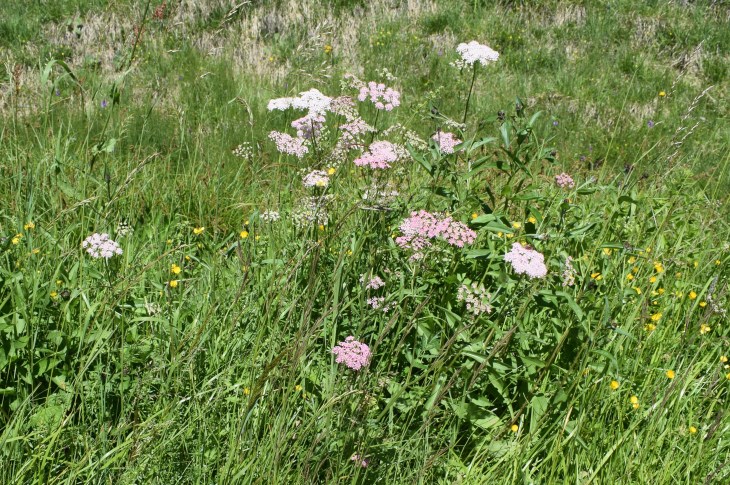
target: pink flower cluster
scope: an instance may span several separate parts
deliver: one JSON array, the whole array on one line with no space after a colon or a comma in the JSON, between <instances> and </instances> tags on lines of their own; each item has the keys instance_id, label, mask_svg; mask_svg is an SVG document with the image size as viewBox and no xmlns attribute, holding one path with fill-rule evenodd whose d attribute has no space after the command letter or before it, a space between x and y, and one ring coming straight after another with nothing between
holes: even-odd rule
<instances>
[{"instance_id":1,"label":"pink flower cluster","mask_svg":"<svg viewBox=\"0 0 730 485\"><path fill-rule=\"evenodd\" d=\"M385 286L385 282L378 276L373 276L367 283L365 287L367 289L378 289ZM364 274L360 276L360 282L365 284L365 276Z\"/></svg>"},{"instance_id":2,"label":"pink flower cluster","mask_svg":"<svg viewBox=\"0 0 730 485\"><path fill-rule=\"evenodd\" d=\"M306 187L315 187L326 188L329 184L329 178L326 172L319 170L314 170L303 177L303 185Z\"/></svg>"},{"instance_id":3,"label":"pink flower cluster","mask_svg":"<svg viewBox=\"0 0 730 485\"><path fill-rule=\"evenodd\" d=\"M475 241L477 234L466 225L449 217L443 218L423 210L412 212L410 217L405 219L400 225L400 229L403 235L398 237L395 241L401 248L413 250L417 253L415 259L422 257L420 250L431 246L431 239L443 239L453 246L462 247Z\"/></svg>"},{"instance_id":4,"label":"pink flower cluster","mask_svg":"<svg viewBox=\"0 0 730 485\"><path fill-rule=\"evenodd\" d=\"M363 468L367 467L369 463L369 461L358 454L353 454L350 459L357 465Z\"/></svg>"},{"instance_id":5,"label":"pink flower cluster","mask_svg":"<svg viewBox=\"0 0 730 485\"><path fill-rule=\"evenodd\" d=\"M396 162L399 158L396 145L386 141L379 141L371 143L369 151L364 153L358 158L354 160L355 165L360 166L367 166L373 169L386 169L390 168L390 164Z\"/></svg>"},{"instance_id":6,"label":"pink flower cluster","mask_svg":"<svg viewBox=\"0 0 730 485\"><path fill-rule=\"evenodd\" d=\"M555 181L557 185L561 188L570 188L572 189L575 185L574 181L570 175L564 172L555 176Z\"/></svg>"},{"instance_id":7,"label":"pink flower cluster","mask_svg":"<svg viewBox=\"0 0 730 485\"><path fill-rule=\"evenodd\" d=\"M435 134L432 138L439 146L440 151L446 154L450 154L454 153L456 144L457 145L463 142L452 133L446 132L442 132Z\"/></svg>"},{"instance_id":8,"label":"pink flower cluster","mask_svg":"<svg viewBox=\"0 0 730 485\"><path fill-rule=\"evenodd\" d=\"M358 145L359 143L360 136L366 133L376 131L373 127L369 125L361 118L353 118L350 122L341 125L340 129L342 132L342 144L348 149Z\"/></svg>"},{"instance_id":9,"label":"pink flower cluster","mask_svg":"<svg viewBox=\"0 0 730 485\"><path fill-rule=\"evenodd\" d=\"M541 278L546 276L547 272L547 268L544 262L544 257L541 253L517 243L514 243L511 250L504 257L505 262L510 262L516 274L526 274L531 278Z\"/></svg>"},{"instance_id":10,"label":"pink flower cluster","mask_svg":"<svg viewBox=\"0 0 730 485\"><path fill-rule=\"evenodd\" d=\"M400 93L391 88L387 88L383 83L376 83L372 81L361 87L358 97L358 100L362 102L369 98L371 102L375 105L376 109L390 111L395 107L400 106Z\"/></svg>"},{"instance_id":11,"label":"pink flower cluster","mask_svg":"<svg viewBox=\"0 0 730 485\"><path fill-rule=\"evenodd\" d=\"M275 131L269 132L269 137L276 145L277 149L281 152L301 158L309 151L307 146L304 143L304 139L299 137L295 138L288 134Z\"/></svg>"},{"instance_id":12,"label":"pink flower cluster","mask_svg":"<svg viewBox=\"0 0 730 485\"><path fill-rule=\"evenodd\" d=\"M311 139L317 136L320 132L325 121L325 117L320 114L308 114L303 117L293 121L290 126L297 130L297 136L306 139Z\"/></svg>"},{"instance_id":13,"label":"pink flower cluster","mask_svg":"<svg viewBox=\"0 0 730 485\"><path fill-rule=\"evenodd\" d=\"M459 44L456 49L465 64L472 65L477 62L486 65L492 62L496 62L499 57L499 53L487 46L474 41L470 41L472 42Z\"/></svg>"},{"instance_id":14,"label":"pink flower cluster","mask_svg":"<svg viewBox=\"0 0 730 485\"><path fill-rule=\"evenodd\" d=\"M359 370L363 367L368 365L371 353L369 347L365 344L358 341L352 336L347 336L345 341L339 342L339 344L332 349L332 353L336 356L336 363L343 363L349 368L355 370Z\"/></svg>"},{"instance_id":15,"label":"pink flower cluster","mask_svg":"<svg viewBox=\"0 0 730 485\"><path fill-rule=\"evenodd\" d=\"M123 252L120 246L115 241L111 240L107 233L100 234L96 233L89 236L81 243L86 252L94 258L100 258L109 259L115 255L121 255Z\"/></svg>"}]
</instances>

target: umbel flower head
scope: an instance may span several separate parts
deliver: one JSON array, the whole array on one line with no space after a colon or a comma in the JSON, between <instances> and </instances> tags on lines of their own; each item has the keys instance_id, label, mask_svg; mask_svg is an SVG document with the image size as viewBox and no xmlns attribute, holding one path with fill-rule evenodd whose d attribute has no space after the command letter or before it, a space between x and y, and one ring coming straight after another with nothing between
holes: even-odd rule
<instances>
[{"instance_id":1,"label":"umbel flower head","mask_svg":"<svg viewBox=\"0 0 730 485\"><path fill-rule=\"evenodd\" d=\"M86 238L82 243L82 248L84 248L88 254L95 258L101 258L108 259L115 255L121 255L123 252L120 246L115 241L111 240L108 234L104 233L101 234L95 233Z\"/></svg>"},{"instance_id":2,"label":"umbel flower head","mask_svg":"<svg viewBox=\"0 0 730 485\"><path fill-rule=\"evenodd\" d=\"M477 234L466 225L449 217L442 217L423 210L412 212L410 217L405 219L400 226L402 234L395 241L401 248L416 251L411 259L420 259L423 255L420 251L431 246L431 239L444 239L448 244L461 248L475 241Z\"/></svg>"},{"instance_id":3,"label":"umbel flower head","mask_svg":"<svg viewBox=\"0 0 730 485\"><path fill-rule=\"evenodd\" d=\"M365 344L358 341L353 336L349 336L332 349L332 353L336 356L336 363L343 363L352 370L359 370L363 367L368 365L371 353L369 347Z\"/></svg>"},{"instance_id":4,"label":"umbel flower head","mask_svg":"<svg viewBox=\"0 0 730 485\"><path fill-rule=\"evenodd\" d=\"M456 49L460 55L463 63L470 66L477 62L486 66L490 63L498 61L499 53L487 46L474 41L470 41L472 42L459 44Z\"/></svg>"},{"instance_id":5,"label":"umbel flower head","mask_svg":"<svg viewBox=\"0 0 730 485\"><path fill-rule=\"evenodd\" d=\"M303 177L303 185L306 187L315 187L326 188L329 184L329 178L326 172L319 170L314 170Z\"/></svg>"},{"instance_id":6,"label":"umbel flower head","mask_svg":"<svg viewBox=\"0 0 730 485\"><path fill-rule=\"evenodd\" d=\"M438 145L441 152L445 154L450 154L454 153L456 144L457 145L463 142L459 139L452 133L448 132L440 132L432 136L432 138Z\"/></svg>"},{"instance_id":7,"label":"umbel flower head","mask_svg":"<svg viewBox=\"0 0 730 485\"><path fill-rule=\"evenodd\" d=\"M358 158L354 160L354 164L358 166L367 166L373 169L387 169L391 167L391 163L396 162L399 158L398 147L394 144L387 141L376 141L371 144L368 151Z\"/></svg>"},{"instance_id":8,"label":"umbel flower head","mask_svg":"<svg viewBox=\"0 0 730 485\"><path fill-rule=\"evenodd\" d=\"M400 93L388 87L381 83L376 83L372 81L360 88L358 100L362 102L368 99L373 103L376 109L390 111L395 107L400 106Z\"/></svg>"},{"instance_id":9,"label":"umbel flower head","mask_svg":"<svg viewBox=\"0 0 730 485\"><path fill-rule=\"evenodd\" d=\"M541 278L546 276L547 272L547 268L544 262L544 256L540 253L530 248L524 246L518 243L514 243L511 250L504 257L505 262L510 262L516 274L526 274L531 278Z\"/></svg>"}]
</instances>

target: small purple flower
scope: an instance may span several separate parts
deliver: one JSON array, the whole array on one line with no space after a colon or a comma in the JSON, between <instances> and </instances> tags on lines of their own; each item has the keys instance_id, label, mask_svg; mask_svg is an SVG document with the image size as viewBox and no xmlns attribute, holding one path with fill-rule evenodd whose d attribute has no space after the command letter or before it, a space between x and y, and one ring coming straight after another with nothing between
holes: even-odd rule
<instances>
[{"instance_id":1,"label":"small purple flower","mask_svg":"<svg viewBox=\"0 0 730 485\"><path fill-rule=\"evenodd\" d=\"M648 128L653 128L655 124L653 120L649 120L647 123Z\"/></svg>"},{"instance_id":2,"label":"small purple flower","mask_svg":"<svg viewBox=\"0 0 730 485\"><path fill-rule=\"evenodd\" d=\"M103 109L107 108L108 104L107 100L105 99L101 101L101 108Z\"/></svg>"},{"instance_id":3,"label":"small purple flower","mask_svg":"<svg viewBox=\"0 0 730 485\"><path fill-rule=\"evenodd\" d=\"M56 89L55 91L55 95L58 96L60 96L61 93L59 89Z\"/></svg>"},{"instance_id":4,"label":"small purple flower","mask_svg":"<svg viewBox=\"0 0 730 485\"><path fill-rule=\"evenodd\" d=\"M553 126L556 126L557 127L559 123L557 120L555 120L552 122Z\"/></svg>"}]
</instances>

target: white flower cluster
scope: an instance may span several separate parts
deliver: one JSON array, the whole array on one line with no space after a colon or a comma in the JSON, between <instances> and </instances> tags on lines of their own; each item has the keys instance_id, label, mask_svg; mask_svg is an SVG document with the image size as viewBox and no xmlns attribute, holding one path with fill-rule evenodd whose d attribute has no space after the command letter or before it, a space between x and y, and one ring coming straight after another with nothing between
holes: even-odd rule
<instances>
[{"instance_id":1,"label":"white flower cluster","mask_svg":"<svg viewBox=\"0 0 730 485\"><path fill-rule=\"evenodd\" d=\"M88 254L95 258L101 258L108 259L115 255L121 255L123 252L120 246L115 241L111 240L108 234L104 233L101 234L95 233L85 239L82 244L82 248L84 248Z\"/></svg>"},{"instance_id":2,"label":"white flower cluster","mask_svg":"<svg viewBox=\"0 0 730 485\"><path fill-rule=\"evenodd\" d=\"M472 282L470 286L462 285L458 288L457 299L466 303L467 310L475 316L485 313L491 313L492 309L488 302L491 297L491 294L487 293L483 285L479 285L475 282Z\"/></svg>"},{"instance_id":3,"label":"white flower cluster","mask_svg":"<svg viewBox=\"0 0 730 485\"><path fill-rule=\"evenodd\" d=\"M324 188L328 187L329 183L329 178L326 172L319 170L315 170L303 176L303 185L306 187L315 187Z\"/></svg>"},{"instance_id":4,"label":"white flower cluster","mask_svg":"<svg viewBox=\"0 0 730 485\"><path fill-rule=\"evenodd\" d=\"M289 108L302 109L306 109L311 116L321 115L329 110L332 99L322 93L318 90L313 88L308 91L301 92L298 97L278 98L270 100L267 107L269 111L278 110L285 110Z\"/></svg>"},{"instance_id":5,"label":"white flower cluster","mask_svg":"<svg viewBox=\"0 0 730 485\"><path fill-rule=\"evenodd\" d=\"M280 213L276 211L271 210L267 210L262 213L260 217L263 222L269 223L276 222L280 220Z\"/></svg>"},{"instance_id":6,"label":"white flower cluster","mask_svg":"<svg viewBox=\"0 0 730 485\"><path fill-rule=\"evenodd\" d=\"M462 58L453 64L460 69L466 66L471 66L475 63L480 63L485 66L498 60L499 56L498 52L485 45L479 43L475 41L470 41L472 42L459 44L456 49L461 57Z\"/></svg>"}]
</instances>

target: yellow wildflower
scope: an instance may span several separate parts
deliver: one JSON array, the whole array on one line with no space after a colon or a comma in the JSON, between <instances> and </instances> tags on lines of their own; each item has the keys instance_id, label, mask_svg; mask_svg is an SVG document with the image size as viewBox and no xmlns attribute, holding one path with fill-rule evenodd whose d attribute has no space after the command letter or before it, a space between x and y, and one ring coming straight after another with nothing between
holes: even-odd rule
<instances>
[{"instance_id":1,"label":"yellow wildflower","mask_svg":"<svg viewBox=\"0 0 730 485\"><path fill-rule=\"evenodd\" d=\"M639 269L639 268L635 266L636 267L633 267L631 271L635 274L638 273Z\"/></svg>"},{"instance_id":2,"label":"yellow wildflower","mask_svg":"<svg viewBox=\"0 0 730 485\"><path fill-rule=\"evenodd\" d=\"M720 263L722 262L718 259L719 260L715 260L715 264L718 265L722 264Z\"/></svg>"},{"instance_id":3,"label":"yellow wildflower","mask_svg":"<svg viewBox=\"0 0 730 485\"><path fill-rule=\"evenodd\" d=\"M652 284L656 282L657 280L657 278L655 276L651 276L649 280Z\"/></svg>"},{"instance_id":4,"label":"yellow wildflower","mask_svg":"<svg viewBox=\"0 0 730 485\"><path fill-rule=\"evenodd\" d=\"M690 291L688 298L691 300L693 300L697 298L697 293L694 291Z\"/></svg>"},{"instance_id":5,"label":"yellow wildflower","mask_svg":"<svg viewBox=\"0 0 730 485\"><path fill-rule=\"evenodd\" d=\"M171 272L176 275L181 273L181 267L175 264L172 264L171 268Z\"/></svg>"},{"instance_id":6,"label":"yellow wildflower","mask_svg":"<svg viewBox=\"0 0 730 485\"><path fill-rule=\"evenodd\" d=\"M51 291L50 293L50 297L54 299L58 296L58 295L57 291Z\"/></svg>"},{"instance_id":7,"label":"yellow wildflower","mask_svg":"<svg viewBox=\"0 0 730 485\"><path fill-rule=\"evenodd\" d=\"M666 377L670 379L674 379L676 374L675 373L673 370L667 370L665 373Z\"/></svg>"},{"instance_id":8,"label":"yellow wildflower","mask_svg":"<svg viewBox=\"0 0 730 485\"><path fill-rule=\"evenodd\" d=\"M514 236L514 234L509 233L505 235L507 236L506 237L509 239L513 238Z\"/></svg>"},{"instance_id":9,"label":"yellow wildflower","mask_svg":"<svg viewBox=\"0 0 730 485\"><path fill-rule=\"evenodd\" d=\"M721 363L725 363L728 362L728 357L724 355L720 357L720 361Z\"/></svg>"},{"instance_id":10,"label":"yellow wildflower","mask_svg":"<svg viewBox=\"0 0 730 485\"><path fill-rule=\"evenodd\" d=\"M618 381L614 380L612 380L609 385L611 389L615 391L616 390L618 389L620 385Z\"/></svg>"},{"instance_id":11,"label":"yellow wildflower","mask_svg":"<svg viewBox=\"0 0 730 485\"><path fill-rule=\"evenodd\" d=\"M698 261L695 260L693 263L694 268L697 268L698 266Z\"/></svg>"},{"instance_id":12,"label":"yellow wildflower","mask_svg":"<svg viewBox=\"0 0 730 485\"><path fill-rule=\"evenodd\" d=\"M248 231L243 230L243 231L240 232L240 237L241 239L245 239L248 238L249 234Z\"/></svg>"},{"instance_id":13,"label":"yellow wildflower","mask_svg":"<svg viewBox=\"0 0 730 485\"><path fill-rule=\"evenodd\" d=\"M663 313L659 312L652 315L651 316L651 320L654 322L658 322L661 318Z\"/></svg>"},{"instance_id":14,"label":"yellow wildflower","mask_svg":"<svg viewBox=\"0 0 730 485\"><path fill-rule=\"evenodd\" d=\"M630 397L630 403L631 403L633 408L636 409L640 408L639 407L639 401L637 396L635 395L634 395Z\"/></svg>"},{"instance_id":15,"label":"yellow wildflower","mask_svg":"<svg viewBox=\"0 0 730 485\"><path fill-rule=\"evenodd\" d=\"M703 301L699 303L699 306L703 308L707 306L707 302L705 301Z\"/></svg>"},{"instance_id":16,"label":"yellow wildflower","mask_svg":"<svg viewBox=\"0 0 730 485\"><path fill-rule=\"evenodd\" d=\"M711 331L711 327L705 324L701 324L700 329L700 334L703 335Z\"/></svg>"},{"instance_id":17,"label":"yellow wildflower","mask_svg":"<svg viewBox=\"0 0 730 485\"><path fill-rule=\"evenodd\" d=\"M329 54L331 53L333 49L331 45L328 44L324 46L324 50L325 54Z\"/></svg>"},{"instance_id":18,"label":"yellow wildflower","mask_svg":"<svg viewBox=\"0 0 730 485\"><path fill-rule=\"evenodd\" d=\"M515 433L518 432L519 428L520 427L516 424L513 424L510 429L511 429L511 431Z\"/></svg>"},{"instance_id":19,"label":"yellow wildflower","mask_svg":"<svg viewBox=\"0 0 730 485\"><path fill-rule=\"evenodd\" d=\"M661 91L658 93L659 97L665 97L666 95L665 91Z\"/></svg>"},{"instance_id":20,"label":"yellow wildflower","mask_svg":"<svg viewBox=\"0 0 730 485\"><path fill-rule=\"evenodd\" d=\"M35 248L32 250L32 254L38 254L40 253L40 249L39 248Z\"/></svg>"},{"instance_id":21,"label":"yellow wildflower","mask_svg":"<svg viewBox=\"0 0 730 485\"><path fill-rule=\"evenodd\" d=\"M197 227L193 229L193 233L196 235L199 235L203 233L205 229L204 227Z\"/></svg>"},{"instance_id":22,"label":"yellow wildflower","mask_svg":"<svg viewBox=\"0 0 730 485\"><path fill-rule=\"evenodd\" d=\"M528 218L528 222L533 223L531 224L535 224L537 223L537 219L533 216L531 216Z\"/></svg>"},{"instance_id":23,"label":"yellow wildflower","mask_svg":"<svg viewBox=\"0 0 730 485\"><path fill-rule=\"evenodd\" d=\"M628 281L630 281L634 279L634 278L633 274L629 273L626 277Z\"/></svg>"},{"instance_id":24,"label":"yellow wildflower","mask_svg":"<svg viewBox=\"0 0 730 485\"><path fill-rule=\"evenodd\" d=\"M603 251L604 255L609 256L612 254L612 249L610 248L603 248Z\"/></svg>"},{"instance_id":25,"label":"yellow wildflower","mask_svg":"<svg viewBox=\"0 0 730 485\"><path fill-rule=\"evenodd\" d=\"M475 212L471 214L471 218L474 219L476 219L478 216L479 215Z\"/></svg>"},{"instance_id":26,"label":"yellow wildflower","mask_svg":"<svg viewBox=\"0 0 730 485\"><path fill-rule=\"evenodd\" d=\"M35 228L35 224L31 221L29 221L23 226L25 231L30 230L31 230Z\"/></svg>"},{"instance_id":27,"label":"yellow wildflower","mask_svg":"<svg viewBox=\"0 0 730 485\"><path fill-rule=\"evenodd\" d=\"M628 261L629 264L631 264L635 263L637 259L635 258L637 257L631 256Z\"/></svg>"},{"instance_id":28,"label":"yellow wildflower","mask_svg":"<svg viewBox=\"0 0 730 485\"><path fill-rule=\"evenodd\" d=\"M641 289L638 287L633 287L633 289L639 296L642 293Z\"/></svg>"},{"instance_id":29,"label":"yellow wildflower","mask_svg":"<svg viewBox=\"0 0 730 485\"><path fill-rule=\"evenodd\" d=\"M249 395L250 393L250 389L247 387L246 386L243 390L243 394L245 395Z\"/></svg>"},{"instance_id":30,"label":"yellow wildflower","mask_svg":"<svg viewBox=\"0 0 730 485\"><path fill-rule=\"evenodd\" d=\"M513 222L512 225L513 228L516 229L520 229L521 227L521 223L519 222Z\"/></svg>"},{"instance_id":31,"label":"yellow wildflower","mask_svg":"<svg viewBox=\"0 0 730 485\"><path fill-rule=\"evenodd\" d=\"M22 234L16 234L12 239L11 241L13 245L17 245L19 244L21 239L22 239Z\"/></svg>"},{"instance_id":32,"label":"yellow wildflower","mask_svg":"<svg viewBox=\"0 0 730 485\"><path fill-rule=\"evenodd\" d=\"M595 281L600 281L602 278L602 274L601 276L600 272L595 272L591 274L591 278L597 280Z\"/></svg>"},{"instance_id":33,"label":"yellow wildflower","mask_svg":"<svg viewBox=\"0 0 730 485\"><path fill-rule=\"evenodd\" d=\"M318 227L320 231L324 231L325 229L324 225L322 224L321 223Z\"/></svg>"},{"instance_id":34,"label":"yellow wildflower","mask_svg":"<svg viewBox=\"0 0 730 485\"><path fill-rule=\"evenodd\" d=\"M664 288L659 288L657 291L658 294L660 295L664 294L665 290Z\"/></svg>"},{"instance_id":35,"label":"yellow wildflower","mask_svg":"<svg viewBox=\"0 0 730 485\"><path fill-rule=\"evenodd\" d=\"M331 167L327 169L327 174L331 176L331 175L335 174L336 170L334 167Z\"/></svg>"},{"instance_id":36,"label":"yellow wildflower","mask_svg":"<svg viewBox=\"0 0 730 485\"><path fill-rule=\"evenodd\" d=\"M501 232L497 232L497 236L501 238L503 235L503 233Z\"/></svg>"},{"instance_id":37,"label":"yellow wildflower","mask_svg":"<svg viewBox=\"0 0 730 485\"><path fill-rule=\"evenodd\" d=\"M295 387L295 391L298 392L300 392L302 390L302 386L300 385L296 385Z\"/></svg>"},{"instance_id":38,"label":"yellow wildflower","mask_svg":"<svg viewBox=\"0 0 730 485\"><path fill-rule=\"evenodd\" d=\"M170 288L177 288L178 286L178 280L170 280L168 284Z\"/></svg>"},{"instance_id":39,"label":"yellow wildflower","mask_svg":"<svg viewBox=\"0 0 730 485\"><path fill-rule=\"evenodd\" d=\"M664 272L664 268L662 264L659 262L655 262L654 264L654 268L657 273L661 273Z\"/></svg>"},{"instance_id":40,"label":"yellow wildflower","mask_svg":"<svg viewBox=\"0 0 730 485\"><path fill-rule=\"evenodd\" d=\"M693 426L691 426L689 427L689 431L692 435L693 434L697 433L697 428Z\"/></svg>"},{"instance_id":41,"label":"yellow wildflower","mask_svg":"<svg viewBox=\"0 0 730 485\"><path fill-rule=\"evenodd\" d=\"M644 326L645 331L650 332L654 331L656 329L656 325L652 323L649 323Z\"/></svg>"}]
</instances>

